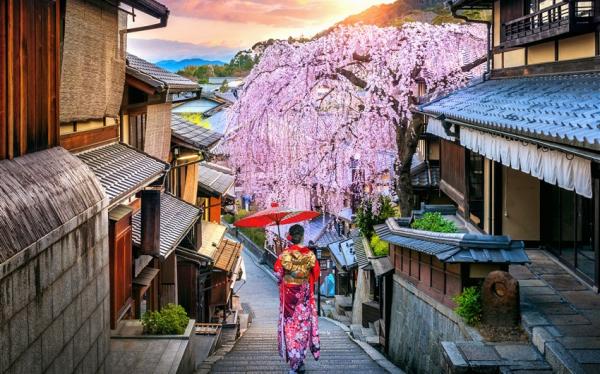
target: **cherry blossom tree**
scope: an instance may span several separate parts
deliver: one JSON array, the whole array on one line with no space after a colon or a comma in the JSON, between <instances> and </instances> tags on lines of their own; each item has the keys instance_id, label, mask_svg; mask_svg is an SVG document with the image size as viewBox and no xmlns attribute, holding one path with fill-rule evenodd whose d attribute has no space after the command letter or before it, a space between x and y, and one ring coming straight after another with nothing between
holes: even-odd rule
<instances>
[{"instance_id":1,"label":"cherry blossom tree","mask_svg":"<svg viewBox=\"0 0 600 374\"><path fill-rule=\"evenodd\" d=\"M238 100L231 108L228 117L230 132L225 143L232 164L238 171L237 177L246 192L253 193L265 207L272 201L303 209L310 208L316 195L319 204L334 215L348 205L347 196L354 188L366 195L378 193L380 189L395 189L402 214L408 214L412 208L411 197L410 167L424 123L410 112L421 96L436 98L467 84L474 75L482 73L486 46L486 31L479 25L448 25L436 26L420 23L409 23L400 28L381 28L373 26L340 27L323 37L304 43L277 42L268 48L245 81Z\"/></svg>"}]
</instances>

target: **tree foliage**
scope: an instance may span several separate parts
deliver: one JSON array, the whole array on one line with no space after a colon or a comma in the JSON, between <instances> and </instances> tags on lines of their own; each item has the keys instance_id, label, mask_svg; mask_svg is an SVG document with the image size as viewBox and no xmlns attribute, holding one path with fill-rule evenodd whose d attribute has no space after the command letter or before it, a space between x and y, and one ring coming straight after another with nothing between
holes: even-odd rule
<instances>
[{"instance_id":1,"label":"tree foliage","mask_svg":"<svg viewBox=\"0 0 600 374\"><path fill-rule=\"evenodd\" d=\"M486 41L485 28L475 25L446 25L436 26L419 23L408 23L399 28L367 26L340 27L324 36L304 43L277 41L267 48L248 77L228 117L231 131L227 143L231 163L239 172L237 177L245 191L253 193L263 207L274 201L298 208L309 208L317 204L335 215L346 205L348 193L354 188L366 196L379 193L381 189L396 189L403 214L409 214L413 204L405 196L411 196L410 165L423 125L422 121L414 121L411 110L416 103L419 85L425 85L427 97L438 97L464 85L473 77L472 69L484 62Z\"/></svg>"}]
</instances>

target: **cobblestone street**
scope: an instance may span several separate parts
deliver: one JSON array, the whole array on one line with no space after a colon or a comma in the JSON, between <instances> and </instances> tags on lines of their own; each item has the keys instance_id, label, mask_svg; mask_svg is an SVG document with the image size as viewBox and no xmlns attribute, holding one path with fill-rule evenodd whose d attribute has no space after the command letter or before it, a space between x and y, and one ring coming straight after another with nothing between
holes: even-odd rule
<instances>
[{"instance_id":1,"label":"cobblestone street","mask_svg":"<svg viewBox=\"0 0 600 374\"><path fill-rule=\"evenodd\" d=\"M276 324L278 313L278 291L275 281L262 269L255 263L255 259L244 249L244 258L248 280L239 293L243 305L252 312L252 324L243 336L223 359L215 363L212 369L213 373L286 373L289 368L278 354L277 348ZM306 372L346 373L350 372L371 373L386 373L383 369L353 341L348 336L340 327L325 319L320 319L320 332L322 343L321 359L317 362L311 357L306 360Z\"/></svg>"}]
</instances>

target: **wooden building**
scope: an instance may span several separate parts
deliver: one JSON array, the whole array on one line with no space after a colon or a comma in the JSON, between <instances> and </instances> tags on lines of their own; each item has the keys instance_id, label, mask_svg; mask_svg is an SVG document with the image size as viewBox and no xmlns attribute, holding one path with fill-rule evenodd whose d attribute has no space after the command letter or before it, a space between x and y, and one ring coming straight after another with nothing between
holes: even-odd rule
<instances>
[{"instance_id":1,"label":"wooden building","mask_svg":"<svg viewBox=\"0 0 600 374\"><path fill-rule=\"evenodd\" d=\"M204 219L211 222L221 222L221 217L223 213L223 209L227 206L235 205L235 195L234 191L235 175L231 169L209 162L204 162L200 164L198 183L198 198L204 208Z\"/></svg>"},{"instance_id":2,"label":"wooden building","mask_svg":"<svg viewBox=\"0 0 600 374\"><path fill-rule=\"evenodd\" d=\"M201 206L208 207L205 201L199 197L199 184L202 177L200 170L202 162L209 158L211 149L222 137L222 135L211 130L190 122L177 114L173 114L171 118L171 132L172 136L171 141L171 162L173 170L169 180L169 190L173 193L185 200L196 205ZM217 211L219 215L214 217L216 222L220 222L220 207ZM208 214L208 209L205 209L205 214Z\"/></svg>"},{"instance_id":3,"label":"wooden building","mask_svg":"<svg viewBox=\"0 0 600 374\"><path fill-rule=\"evenodd\" d=\"M540 248L550 252L596 290L600 279L600 132L600 65L599 44L600 4L596 1L522 1L462 0L454 2L452 9L455 14L461 14L470 9L487 9L492 11L491 40L491 69L483 82L458 91L442 99L419 107L428 120L427 131L441 138L441 174L440 189L454 201L462 215L483 233L505 235L525 241L529 248Z\"/></svg>"},{"instance_id":4,"label":"wooden building","mask_svg":"<svg viewBox=\"0 0 600 374\"><path fill-rule=\"evenodd\" d=\"M119 198L122 185L109 192L85 161L75 153L111 143L118 139L117 120L124 80L123 41L128 30L124 10L110 1L1 1L0 6L0 175L0 275L0 372L44 373L49 372L104 372L110 347L110 312L113 295L128 287L113 289L110 279L113 267L109 253L112 247L114 231L108 224L112 199ZM169 10L153 0L122 0L122 5L165 21ZM156 164L123 182L150 178L164 173L164 164Z\"/></svg>"}]
</instances>

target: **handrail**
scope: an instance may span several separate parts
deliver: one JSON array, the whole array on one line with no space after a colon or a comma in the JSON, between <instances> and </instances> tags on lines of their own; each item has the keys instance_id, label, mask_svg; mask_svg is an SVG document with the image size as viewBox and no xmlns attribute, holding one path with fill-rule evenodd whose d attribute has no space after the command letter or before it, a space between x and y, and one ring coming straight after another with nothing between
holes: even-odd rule
<instances>
[{"instance_id":1,"label":"handrail","mask_svg":"<svg viewBox=\"0 0 600 374\"><path fill-rule=\"evenodd\" d=\"M544 13L550 12L555 9L569 4L570 1L566 0L561 2L533 13L520 17L516 19L505 22L503 25L506 26L521 22L535 17L543 14Z\"/></svg>"}]
</instances>

